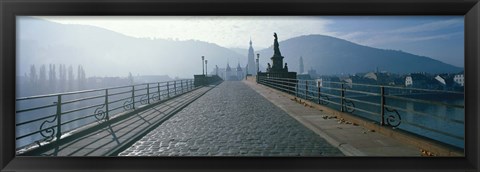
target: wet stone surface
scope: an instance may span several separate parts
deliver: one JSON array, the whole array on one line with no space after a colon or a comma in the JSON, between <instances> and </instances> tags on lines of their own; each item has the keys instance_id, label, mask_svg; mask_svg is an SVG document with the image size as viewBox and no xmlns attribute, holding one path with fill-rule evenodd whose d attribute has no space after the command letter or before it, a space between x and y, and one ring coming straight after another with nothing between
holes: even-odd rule
<instances>
[{"instance_id":1,"label":"wet stone surface","mask_svg":"<svg viewBox=\"0 0 480 172\"><path fill-rule=\"evenodd\" d=\"M311 131L243 83L238 81L225 81L195 101L128 148L118 156L344 156L339 150L329 144L322 138Z\"/></svg>"}]
</instances>

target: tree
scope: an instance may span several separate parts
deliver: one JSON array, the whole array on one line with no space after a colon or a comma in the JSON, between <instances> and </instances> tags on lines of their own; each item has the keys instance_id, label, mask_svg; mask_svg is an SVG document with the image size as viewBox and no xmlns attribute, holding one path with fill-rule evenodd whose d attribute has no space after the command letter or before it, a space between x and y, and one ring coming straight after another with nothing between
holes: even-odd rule
<instances>
[{"instance_id":1,"label":"tree","mask_svg":"<svg viewBox=\"0 0 480 172\"><path fill-rule=\"evenodd\" d=\"M46 66L44 65L42 65L39 70L39 85L38 83L39 87L39 94L41 93L45 93L47 89L47 83Z\"/></svg>"},{"instance_id":2,"label":"tree","mask_svg":"<svg viewBox=\"0 0 480 172\"><path fill-rule=\"evenodd\" d=\"M66 89L67 82L67 78L66 69L64 64L60 64L59 67L59 87L60 91L66 91L67 87Z\"/></svg>"},{"instance_id":3,"label":"tree","mask_svg":"<svg viewBox=\"0 0 480 172\"><path fill-rule=\"evenodd\" d=\"M75 90L74 86L75 84L75 80L73 71L73 67L70 65L69 64L68 71L68 86L67 90L70 91Z\"/></svg>"},{"instance_id":4,"label":"tree","mask_svg":"<svg viewBox=\"0 0 480 172\"><path fill-rule=\"evenodd\" d=\"M36 71L35 65L31 65L30 69L29 80L31 85L35 86L37 83L38 77Z\"/></svg>"},{"instance_id":5,"label":"tree","mask_svg":"<svg viewBox=\"0 0 480 172\"><path fill-rule=\"evenodd\" d=\"M49 67L49 90L52 92L57 92L56 85L57 85L57 81L55 68L55 64L50 64Z\"/></svg>"},{"instance_id":6,"label":"tree","mask_svg":"<svg viewBox=\"0 0 480 172\"><path fill-rule=\"evenodd\" d=\"M36 94L38 93L37 89L38 89L37 83L38 77L36 71L35 65L31 65L30 70L28 77L25 73L27 81L28 82L27 87L30 93L28 94Z\"/></svg>"},{"instance_id":7,"label":"tree","mask_svg":"<svg viewBox=\"0 0 480 172\"><path fill-rule=\"evenodd\" d=\"M78 78L78 88L81 90L86 88L86 82L85 73L83 68L80 64L78 67L77 80Z\"/></svg>"},{"instance_id":8,"label":"tree","mask_svg":"<svg viewBox=\"0 0 480 172\"><path fill-rule=\"evenodd\" d=\"M132 74L131 73L130 71L128 77L129 84L133 85L134 83L134 79Z\"/></svg>"}]
</instances>

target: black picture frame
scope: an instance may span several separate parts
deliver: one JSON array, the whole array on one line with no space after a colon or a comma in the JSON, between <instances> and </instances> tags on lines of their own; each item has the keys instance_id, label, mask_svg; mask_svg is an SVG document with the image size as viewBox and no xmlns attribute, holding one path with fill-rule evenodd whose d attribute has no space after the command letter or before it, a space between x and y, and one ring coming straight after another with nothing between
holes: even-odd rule
<instances>
[{"instance_id":1,"label":"black picture frame","mask_svg":"<svg viewBox=\"0 0 480 172\"><path fill-rule=\"evenodd\" d=\"M478 82L479 76L480 5L478 0L301 0L207 0L202 1L194 0L139 0L110 0L104 1L82 0L0 0L0 36L1 40L0 77L0 171L121 171L149 171L153 170L184 171L288 171L369 171L479 171L479 165L479 111L478 107L480 94ZM118 15L122 16L133 15L465 15L465 123L466 127L465 138L465 157L438 157L434 158L424 157L393 158L375 157L285 157L210 157L206 158L198 157L15 157L15 51L16 40L15 15L33 15L37 16L48 15Z\"/></svg>"}]
</instances>

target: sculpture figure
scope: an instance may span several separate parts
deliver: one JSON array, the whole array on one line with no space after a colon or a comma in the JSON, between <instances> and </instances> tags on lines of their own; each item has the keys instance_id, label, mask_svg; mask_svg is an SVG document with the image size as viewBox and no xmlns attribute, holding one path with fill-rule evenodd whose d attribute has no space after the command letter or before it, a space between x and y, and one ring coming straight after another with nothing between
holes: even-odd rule
<instances>
[{"instance_id":1,"label":"sculpture figure","mask_svg":"<svg viewBox=\"0 0 480 172\"><path fill-rule=\"evenodd\" d=\"M275 37L274 42L274 56L281 56L281 53L279 49L279 46L277 34L274 32L274 39Z\"/></svg>"}]
</instances>

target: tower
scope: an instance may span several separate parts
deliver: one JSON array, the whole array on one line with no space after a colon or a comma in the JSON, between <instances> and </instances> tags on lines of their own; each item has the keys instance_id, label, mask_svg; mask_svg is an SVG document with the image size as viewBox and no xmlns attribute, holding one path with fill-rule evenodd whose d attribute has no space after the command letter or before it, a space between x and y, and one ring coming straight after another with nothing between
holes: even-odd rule
<instances>
[{"instance_id":1,"label":"tower","mask_svg":"<svg viewBox=\"0 0 480 172\"><path fill-rule=\"evenodd\" d=\"M250 44L248 52L248 65L247 63L248 69L247 68L248 74L256 75L255 60L254 54L254 50L252 46L252 43L251 38L249 44Z\"/></svg>"},{"instance_id":2,"label":"tower","mask_svg":"<svg viewBox=\"0 0 480 172\"><path fill-rule=\"evenodd\" d=\"M303 57L301 56L299 60L299 73L302 74L304 73L304 68Z\"/></svg>"},{"instance_id":3,"label":"tower","mask_svg":"<svg viewBox=\"0 0 480 172\"><path fill-rule=\"evenodd\" d=\"M225 75L225 79L226 81L231 80L232 72L231 68L230 67L228 62L227 65Z\"/></svg>"},{"instance_id":4,"label":"tower","mask_svg":"<svg viewBox=\"0 0 480 172\"><path fill-rule=\"evenodd\" d=\"M245 77L243 75L243 71L240 65L240 63L238 63L236 71L236 75L238 80L241 80Z\"/></svg>"}]
</instances>

